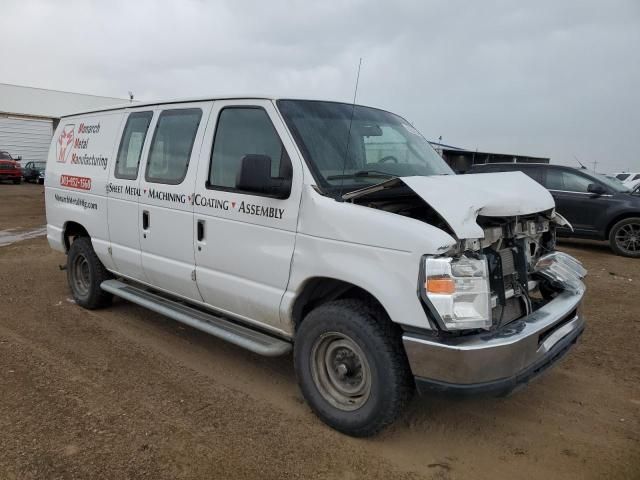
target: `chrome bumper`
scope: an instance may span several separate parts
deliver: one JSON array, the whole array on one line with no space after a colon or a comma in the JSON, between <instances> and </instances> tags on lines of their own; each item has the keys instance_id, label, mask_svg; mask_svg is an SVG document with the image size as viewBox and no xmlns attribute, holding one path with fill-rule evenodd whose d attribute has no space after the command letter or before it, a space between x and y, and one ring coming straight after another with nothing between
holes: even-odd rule
<instances>
[{"instance_id":1,"label":"chrome bumper","mask_svg":"<svg viewBox=\"0 0 640 480\"><path fill-rule=\"evenodd\" d=\"M525 384L559 359L575 342L585 328L585 320L579 309L584 293L584 287L580 282L581 288L566 290L541 308L529 315L513 322L496 331L467 336L444 338L429 337L407 332L403 336L404 347L419 390L456 391L470 393L488 392L507 393L521 384Z\"/></svg>"}]
</instances>

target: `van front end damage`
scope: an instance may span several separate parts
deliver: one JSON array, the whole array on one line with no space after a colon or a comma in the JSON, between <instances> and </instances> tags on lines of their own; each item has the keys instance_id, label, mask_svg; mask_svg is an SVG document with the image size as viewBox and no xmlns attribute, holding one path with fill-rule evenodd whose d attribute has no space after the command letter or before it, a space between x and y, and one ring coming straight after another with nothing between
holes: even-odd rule
<instances>
[{"instance_id":1,"label":"van front end damage","mask_svg":"<svg viewBox=\"0 0 640 480\"><path fill-rule=\"evenodd\" d=\"M547 282L536 274L536 264L541 257L555 248L555 226L545 214L534 214L521 218L504 218L480 217L476 220L483 228L485 237L477 239L464 239L444 255L424 257L419 283L422 300L440 329L444 331L479 329L489 330L497 328L532 312L545 301L541 292L548 292ZM448 283L448 292L442 289Z\"/></svg>"},{"instance_id":2,"label":"van front end damage","mask_svg":"<svg viewBox=\"0 0 640 480\"><path fill-rule=\"evenodd\" d=\"M533 278L546 286L541 298L531 297L532 310L528 314L489 330L465 335L452 336L436 335L432 336L416 333L404 333L403 342L419 391L442 391L464 393L484 393L505 394L530 381L562 357L577 340L585 328L585 320L580 308L585 289L582 279L586 272L579 262L566 254L552 253L539 258L533 270Z\"/></svg>"},{"instance_id":3,"label":"van front end damage","mask_svg":"<svg viewBox=\"0 0 640 480\"><path fill-rule=\"evenodd\" d=\"M406 332L402 339L419 391L443 391L463 393L483 393L505 394L527 383L562 357L576 341L585 328L585 320L579 309L585 290L583 281L586 271L578 261L569 255L555 251L555 219L552 214L535 214L523 217L505 218L478 217L477 223L484 228L485 238L461 241L451 256L425 256L419 284L421 299L426 310L438 326L438 332L433 335ZM448 264L450 269L443 268L443 263Z\"/></svg>"},{"instance_id":4,"label":"van front end damage","mask_svg":"<svg viewBox=\"0 0 640 480\"><path fill-rule=\"evenodd\" d=\"M576 341L585 328L585 321L580 312L579 305L582 299L582 292L566 291L560 293L551 301L532 313L496 330L469 335L446 337L432 337L411 333L404 333L403 342L419 391L441 391L461 393L482 393L505 394L528 382L562 357Z\"/></svg>"},{"instance_id":5,"label":"van front end damage","mask_svg":"<svg viewBox=\"0 0 640 480\"><path fill-rule=\"evenodd\" d=\"M425 256L421 292L425 308L438 324L440 331L432 335L405 331L403 342L419 391L442 391L464 393L482 393L505 394L528 382L562 357L576 341L585 328L585 320L579 308L585 291L583 280L587 272L578 261L569 255L551 250L555 240L553 223L533 218L522 221L502 224L502 234L495 233L495 242L487 234L474 251L469 249L451 259L451 264L460 263L462 259L475 258L475 262L484 265L485 275L475 273L483 271L483 267L458 269L448 293L433 290L430 279L435 278L441 285L447 278L438 265L444 258ZM473 287L474 283L485 283L485 288Z\"/></svg>"},{"instance_id":6,"label":"van front end damage","mask_svg":"<svg viewBox=\"0 0 640 480\"><path fill-rule=\"evenodd\" d=\"M466 393L489 392L504 394L529 381L555 362L573 345L584 330L585 322L579 307L586 289L582 280L587 272L575 258L555 251L557 225L568 225L565 219L555 213L553 199L546 190L520 173L465 176L421 177L398 178L348 195L356 203L412 217L431 224L451 234L457 241L447 252L423 255L418 282L418 294L432 326L431 330L407 330L403 336L405 350L419 390L453 391Z\"/></svg>"}]
</instances>

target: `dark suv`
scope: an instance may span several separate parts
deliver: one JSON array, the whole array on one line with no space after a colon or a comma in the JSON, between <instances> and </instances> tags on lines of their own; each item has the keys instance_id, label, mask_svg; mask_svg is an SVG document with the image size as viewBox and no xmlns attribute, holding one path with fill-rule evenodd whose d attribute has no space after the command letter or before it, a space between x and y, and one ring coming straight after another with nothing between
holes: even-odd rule
<instances>
[{"instance_id":1,"label":"dark suv","mask_svg":"<svg viewBox=\"0 0 640 480\"><path fill-rule=\"evenodd\" d=\"M547 188L555 199L557 212L566 218L573 226L573 232L567 228L558 229L558 234L564 236L602 240L608 240L613 251L620 255L631 257L640 257L640 195L637 191L633 192L616 180L587 170L557 165L513 163L494 163L490 164L475 165L466 173L482 173L516 171L521 171Z\"/></svg>"}]
</instances>

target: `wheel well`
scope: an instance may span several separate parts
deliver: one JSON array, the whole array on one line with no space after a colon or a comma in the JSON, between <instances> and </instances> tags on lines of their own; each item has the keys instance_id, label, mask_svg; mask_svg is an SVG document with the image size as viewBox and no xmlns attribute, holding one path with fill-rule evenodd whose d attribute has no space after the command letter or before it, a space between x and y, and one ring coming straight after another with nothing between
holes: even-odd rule
<instances>
[{"instance_id":1,"label":"wheel well","mask_svg":"<svg viewBox=\"0 0 640 480\"><path fill-rule=\"evenodd\" d=\"M90 237L87 231L80 223L70 221L65 224L63 238L64 238L65 250L68 251L72 242L75 238L82 237Z\"/></svg>"},{"instance_id":2,"label":"wheel well","mask_svg":"<svg viewBox=\"0 0 640 480\"><path fill-rule=\"evenodd\" d=\"M615 224L624 219L637 217L640 218L640 212L633 212L629 213L625 213L618 216L611 220L607 226L605 234L605 237L608 241L611 230Z\"/></svg>"},{"instance_id":3,"label":"wheel well","mask_svg":"<svg viewBox=\"0 0 640 480\"><path fill-rule=\"evenodd\" d=\"M371 293L351 283L335 279L323 277L308 279L302 291L298 296L292 309L292 318L295 330L299 327L303 320L309 312L320 305L334 300L346 298L354 298L373 303L384 311L384 307L380 303Z\"/></svg>"}]
</instances>

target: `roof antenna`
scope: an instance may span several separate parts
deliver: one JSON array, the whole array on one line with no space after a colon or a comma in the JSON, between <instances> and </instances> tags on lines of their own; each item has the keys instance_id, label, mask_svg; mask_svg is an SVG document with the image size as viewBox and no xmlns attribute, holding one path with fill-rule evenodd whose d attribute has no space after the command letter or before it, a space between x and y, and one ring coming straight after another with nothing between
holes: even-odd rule
<instances>
[{"instance_id":1,"label":"roof antenna","mask_svg":"<svg viewBox=\"0 0 640 480\"><path fill-rule=\"evenodd\" d=\"M356 103L356 99L359 81L360 72L362 63L362 57L360 57L358 66L353 98L351 115L349 125L345 153L341 178L341 183L338 198L341 198L343 189L344 181L344 177L346 168L346 164L348 156L350 143L350 138L352 123L354 115Z\"/></svg>"},{"instance_id":2,"label":"roof antenna","mask_svg":"<svg viewBox=\"0 0 640 480\"><path fill-rule=\"evenodd\" d=\"M573 154L575 161L576 159L576 162L580 165L582 169L586 169L585 165L580 162L580 161L575 154L574 156Z\"/></svg>"}]
</instances>

